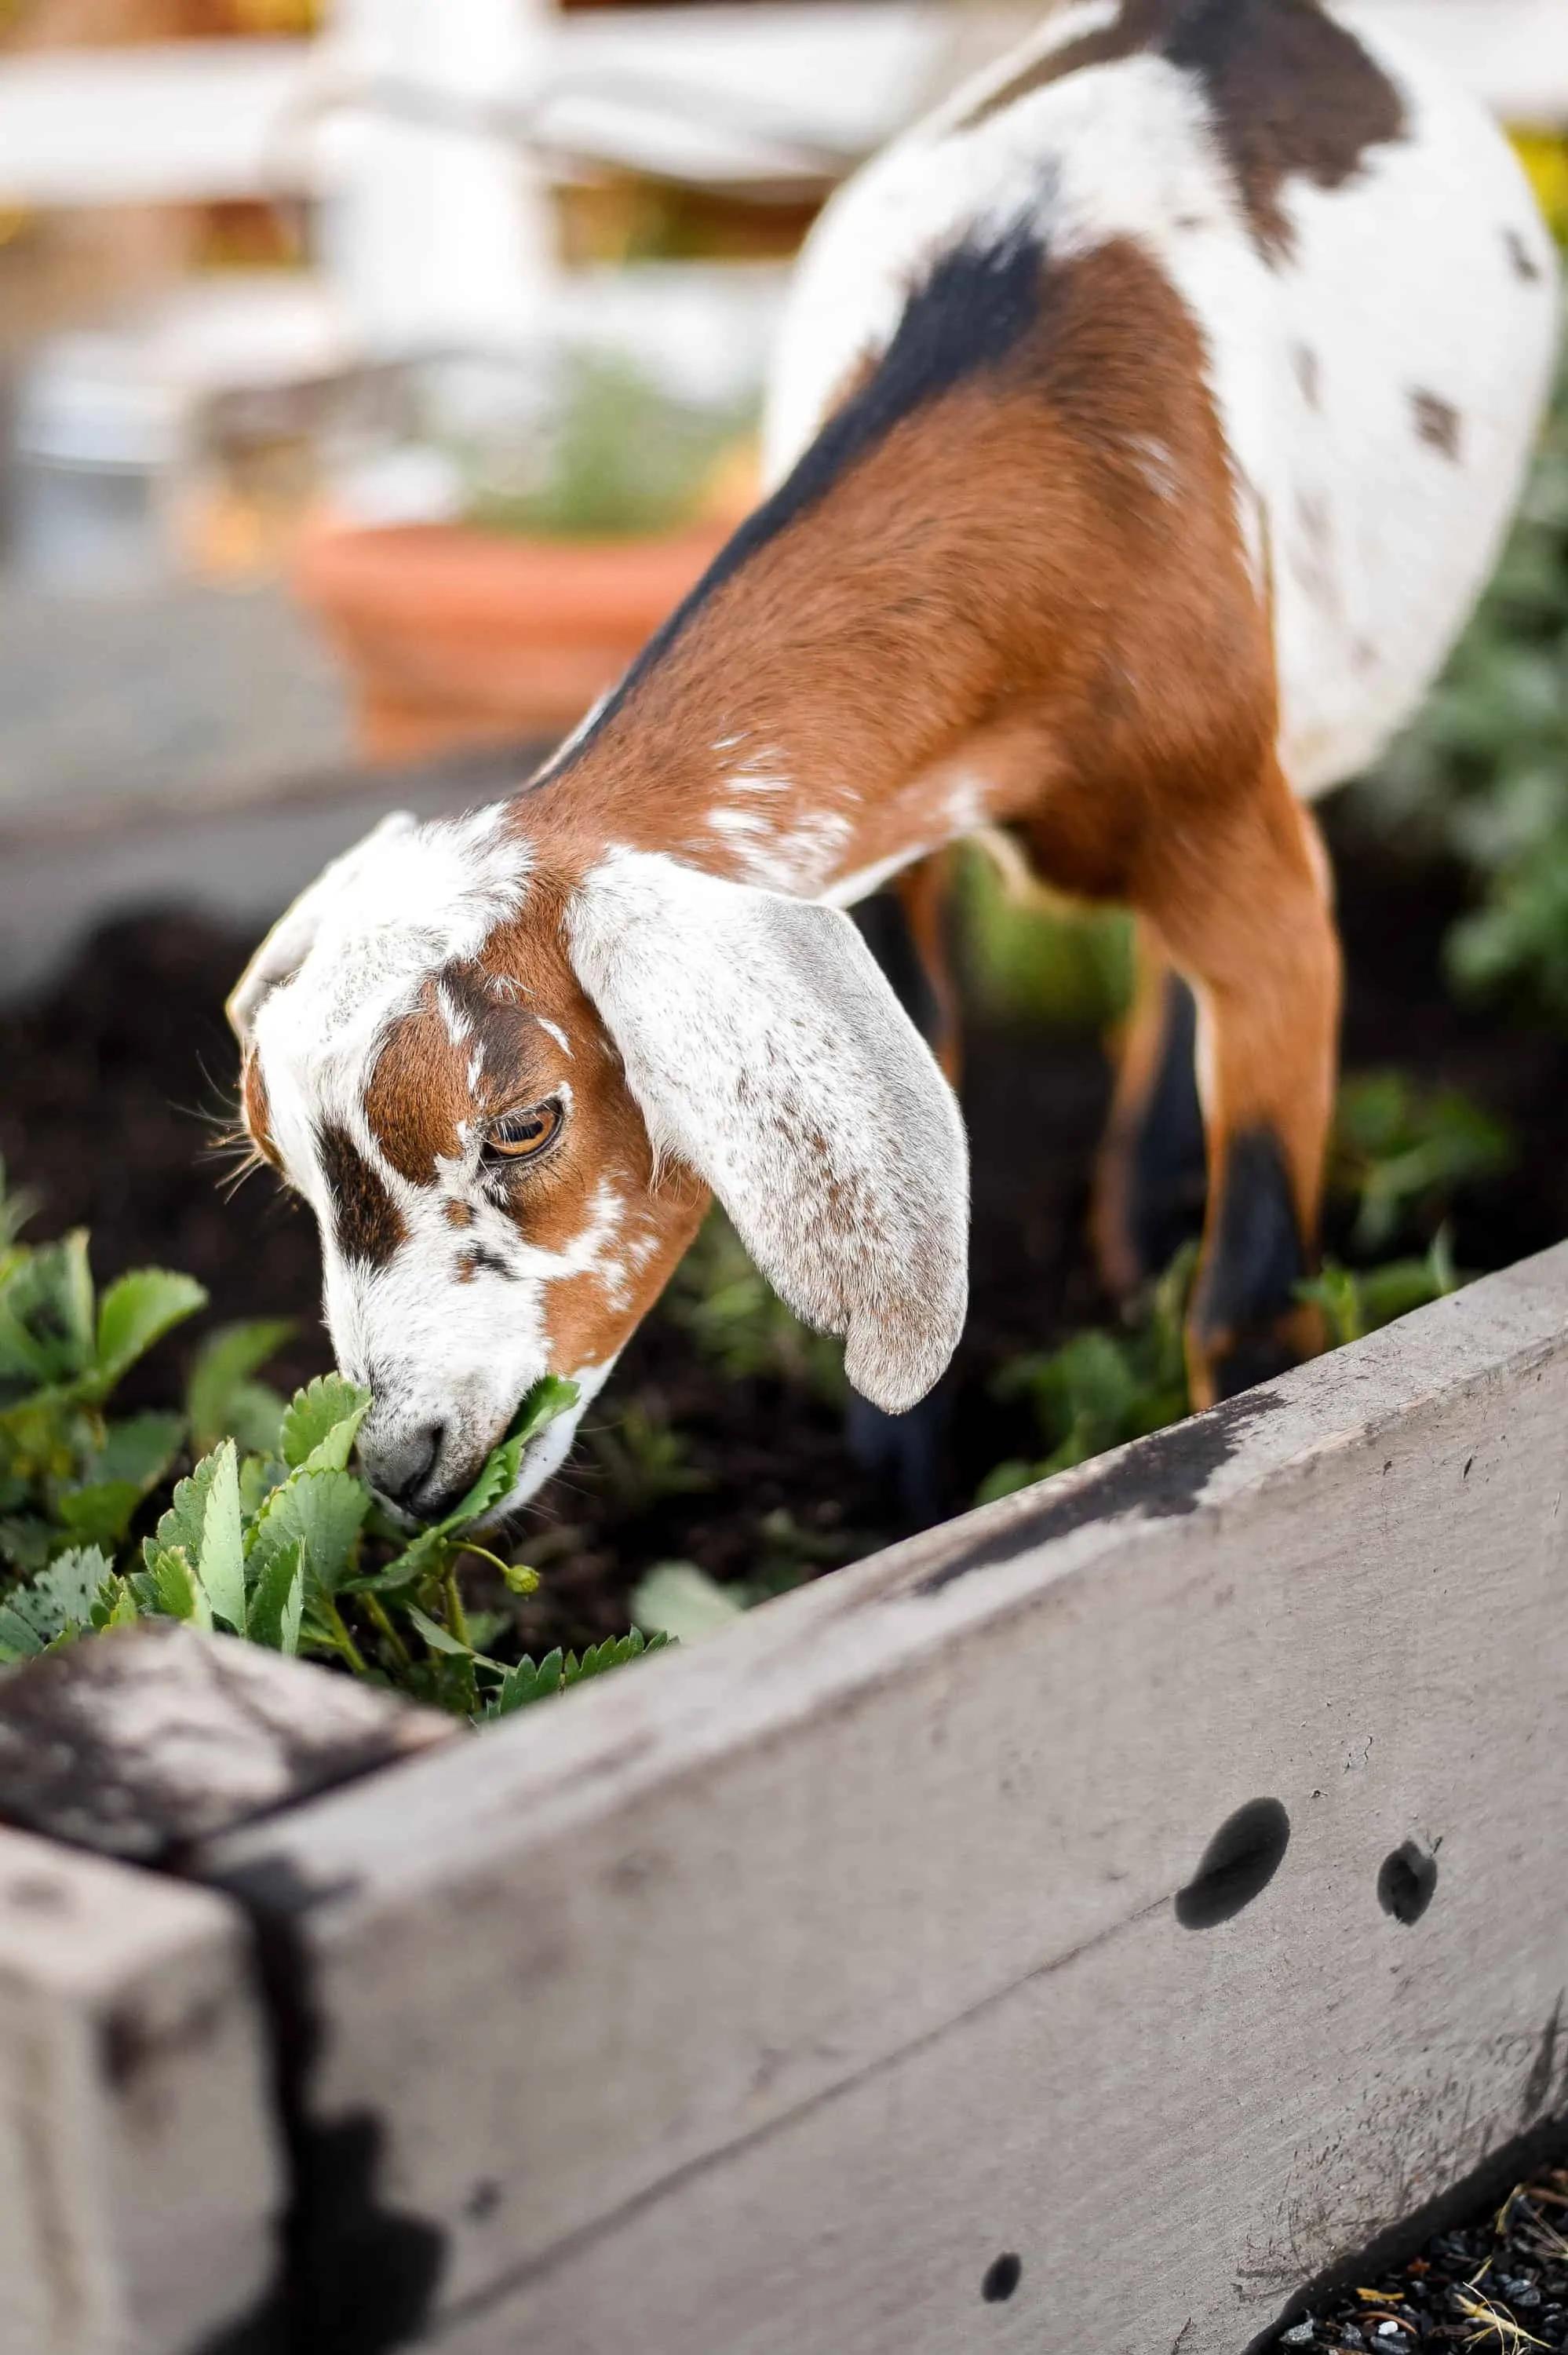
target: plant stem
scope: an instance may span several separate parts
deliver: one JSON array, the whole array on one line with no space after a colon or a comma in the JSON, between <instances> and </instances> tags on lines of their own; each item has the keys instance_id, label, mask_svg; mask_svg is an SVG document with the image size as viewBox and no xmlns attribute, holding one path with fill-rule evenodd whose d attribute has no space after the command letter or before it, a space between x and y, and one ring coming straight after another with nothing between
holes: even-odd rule
<instances>
[{"instance_id":1,"label":"plant stem","mask_svg":"<svg viewBox=\"0 0 1568 2355\"><path fill-rule=\"evenodd\" d=\"M461 1643L471 1650L471 1640L458 1583L454 1559L447 1564L443 1582L448 1614L448 1625L450 1632Z\"/></svg>"},{"instance_id":2,"label":"plant stem","mask_svg":"<svg viewBox=\"0 0 1568 2355\"><path fill-rule=\"evenodd\" d=\"M367 1614L391 1648L399 1666L407 1668L412 1665L411 1654L379 1598L371 1593L363 1597Z\"/></svg>"},{"instance_id":3,"label":"plant stem","mask_svg":"<svg viewBox=\"0 0 1568 2355\"><path fill-rule=\"evenodd\" d=\"M490 1563L502 1572L503 1575L515 1567L503 1561L501 1558L487 1549L469 1540L463 1540L459 1553L468 1553Z\"/></svg>"},{"instance_id":4,"label":"plant stem","mask_svg":"<svg viewBox=\"0 0 1568 2355\"><path fill-rule=\"evenodd\" d=\"M324 1593L322 1598L326 1622L336 1646L354 1672L362 1676L368 1674L367 1665L354 1641L337 1606L335 1599Z\"/></svg>"}]
</instances>

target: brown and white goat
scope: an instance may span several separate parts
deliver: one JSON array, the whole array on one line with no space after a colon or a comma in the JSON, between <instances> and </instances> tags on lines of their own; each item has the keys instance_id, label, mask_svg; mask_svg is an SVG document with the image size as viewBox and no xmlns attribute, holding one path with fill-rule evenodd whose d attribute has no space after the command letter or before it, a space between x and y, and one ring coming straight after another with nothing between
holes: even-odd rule
<instances>
[{"instance_id":1,"label":"brown and white goat","mask_svg":"<svg viewBox=\"0 0 1568 2355\"><path fill-rule=\"evenodd\" d=\"M1345 6L1307 0L1075 0L1022 48L877 159L828 209L803 259L773 394L768 497L579 735L514 799L452 824L391 819L309 890L263 945L234 996L249 1131L320 1219L330 1325L343 1366L376 1392L362 1442L373 1478L421 1513L457 1492L547 1368L595 1391L718 1194L761 1268L802 1316L846 1337L849 1379L885 1411L906 1411L940 1376L965 1317L966 1146L949 1086L842 912L894 877L917 909L944 846L983 826L1006 828L1043 879L1138 911L1144 968L1099 1209L1101 1249L1123 1281L1145 1260L1159 1175L1150 1110L1193 1033L1210 1183L1189 1343L1198 1396L1222 1396L1313 1344L1294 1288L1311 1264L1335 1063L1340 971L1323 858L1302 800L1363 766L1417 704L1487 574L1513 501L1547 379L1556 320L1554 257L1507 144L1472 104ZM565 1453L569 1423L537 1444L516 1495L533 1491Z\"/></svg>"}]
</instances>

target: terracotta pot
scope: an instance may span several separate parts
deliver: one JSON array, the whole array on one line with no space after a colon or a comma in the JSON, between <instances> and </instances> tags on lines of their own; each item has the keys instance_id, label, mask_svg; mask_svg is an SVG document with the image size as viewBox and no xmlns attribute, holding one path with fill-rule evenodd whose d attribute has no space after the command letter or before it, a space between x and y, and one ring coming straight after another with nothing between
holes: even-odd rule
<instances>
[{"instance_id":1,"label":"terracotta pot","mask_svg":"<svg viewBox=\"0 0 1568 2355\"><path fill-rule=\"evenodd\" d=\"M709 524L658 539L587 542L532 540L452 526L351 528L323 523L306 535L293 575L300 598L319 616L354 677L363 749L375 762L411 758L459 745L568 730L617 678L724 545L728 527Z\"/></svg>"}]
</instances>

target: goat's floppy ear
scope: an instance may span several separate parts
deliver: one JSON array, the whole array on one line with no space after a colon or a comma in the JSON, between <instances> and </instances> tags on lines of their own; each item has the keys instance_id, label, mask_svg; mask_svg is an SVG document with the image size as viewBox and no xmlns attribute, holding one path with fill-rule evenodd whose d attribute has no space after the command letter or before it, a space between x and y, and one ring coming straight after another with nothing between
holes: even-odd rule
<instances>
[{"instance_id":1,"label":"goat's floppy ear","mask_svg":"<svg viewBox=\"0 0 1568 2355\"><path fill-rule=\"evenodd\" d=\"M684 1159L714 1188L755 1262L790 1306L816 1327L846 1336L846 1372L856 1389L890 1412L912 1407L942 1373L961 1335L967 1303L968 1157L954 1096L849 919L831 909L706 876L659 855L620 851L589 874L567 911L572 962L610 1034L655 1146Z\"/></svg>"},{"instance_id":2,"label":"goat's floppy ear","mask_svg":"<svg viewBox=\"0 0 1568 2355\"><path fill-rule=\"evenodd\" d=\"M360 869L372 847L413 828L418 822L410 813L398 812L387 815L364 838L329 864L276 922L260 943L226 1004L228 1018L243 1049L251 1046L256 1012L270 991L296 974L314 943L326 908Z\"/></svg>"}]
</instances>

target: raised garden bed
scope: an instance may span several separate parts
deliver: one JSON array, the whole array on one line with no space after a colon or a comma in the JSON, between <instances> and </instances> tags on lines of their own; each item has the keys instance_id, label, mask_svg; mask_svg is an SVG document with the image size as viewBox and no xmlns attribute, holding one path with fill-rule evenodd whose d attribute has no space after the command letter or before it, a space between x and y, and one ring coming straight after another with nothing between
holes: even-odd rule
<instances>
[{"instance_id":1,"label":"raised garden bed","mask_svg":"<svg viewBox=\"0 0 1568 2355\"><path fill-rule=\"evenodd\" d=\"M1374 2285L1448 2193L1489 2167L1502 2191L1549 2159L1564 2131L1559 1724L1568 1682L1562 1502L1568 1412L1568 1247L1489 1280L1260 1391L786 1596L726 1636L404 1764L368 1764L429 1723L388 1700L382 1730L333 1728L341 1680L283 1660L233 1692L240 1647L179 1630L117 1635L23 1672L0 1699L10 1831L0 1837L0 2340L30 2350L449 2350L509 2355L641 2347L686 2355L947 2355L954 2347L1236 2355L1325 2305L1332 2279ZM348 1787L289 1805L334 1771Z\"/></svg>"},{"instance_id":2,"label":"raised garden bed","mask_svg":"<svg viewBox=\"0 0 1568 2355\"><path fill-rule=\"evenodd\" d=\"M1560 2009L1568 1928L1552 1849L1567 1655L1562 1599L1568 1250L1554 1251L1211 1415L876 1555L891 1510L845 1455L835 1409L804 1381L726 1373L677 1317L648 1328L604 1412L679 1433L699 1486L639 1497L611 1454L573 1478L535 1532L560 1531L526 1638L583 1642L625 1625L636 1573L675 1553L727 1580L863 1559L694 1649L476 1737L309 1668L176 1630L120 1635L20 1673L1 1700L0 1930L0 2344L46 2355L239 2355L426 2345L482 2355L642 2346L680 2355L916 2355L953 2346L1235 2354L1312 2317L1311 2348L1349 2347L1358 2286L1386 2296L1447 2194L1491 2165L1501 2194L1559 2151L1568 2104ZM4 1015L4 1151L58 1225L90 1222L101 1269L163 1256L202 1275L222 1316L297 1312L288 1376L323 1365L309 1227L266 1199L221 1209L196 1110L228 1063L218 1008L244 937L158 917L111 932L39 1003ZM1107 1082L1093 1042L980 1028L968 1083L979 1183L977 1311L959 1398L952 1498L1029 1435L989 1389L996 1368L1104 1313L1079 1246L1087 1165ZM1461 1264L1507 1261L1568 1226L1566 1059L1552 1033L1456 1012L1434 980L1454 887L1340 844L1352 978L1348 1054L1461 1084L1529 1139L1519 1163L1450 1205Z\"/></svg>"}]
</instances>

